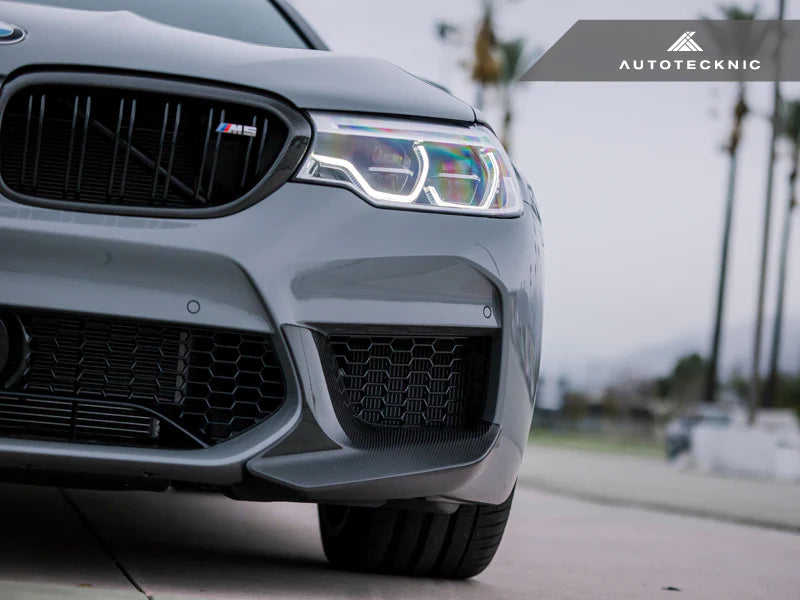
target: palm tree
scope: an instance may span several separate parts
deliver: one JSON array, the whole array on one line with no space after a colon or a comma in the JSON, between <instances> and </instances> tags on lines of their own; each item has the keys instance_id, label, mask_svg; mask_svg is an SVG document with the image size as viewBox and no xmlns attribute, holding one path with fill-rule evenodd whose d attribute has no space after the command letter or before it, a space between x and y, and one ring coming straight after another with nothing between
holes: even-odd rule
<instances>
[{"instance_id":1,"label":"palm tree","mask_svg":"<svg viewBox=\"0 0 800 600\"><path fill-rule=\"evenodd\" d=\"M761 252L754 340L751 373L751 381L749 399L749 422L753 422L757 406L762 399L760 393L761 357L761 347L769 247L775 158L776 158L775 145L781 127L779 122L781 102L780 93L780 68L782 32L779 28L777 44L775 48L775 59L776 69L773 87L773 111L767 175L767 184L765 197ZM785 0L779 0L779 9L778 20L782 22L785 12Z\"/></svg>"},{"instance_id":2,"label":"palm tree","mask_svg":"<svg viewBox=\"0 0 800 600\"><path fill-rule=\"evenodd\" d=\"M525 39L519 38L514 40L499 42L501 61L501 70L498 83L501 89L503 113L503 120L501 140L507 151L511 153L511 134L514 114L513 95L520 76L527 70L541 51L537 49L531 52L525 53Z\"/></svg>"},{"instance_id":3,"label":"palm tree","mask_svg":"<svg viewBox=\"0 0 800 600\"><path fill-rule=\"evenodd\" d=\"M788 260L788 251L791 232L791 222L794 209L797 205L796 183L800 166L800 100L784 103L780 133L791 145L791 167L789 175L789 186L788 203L784 220L780 253L779 278L770 360L769 376L764 391L764 405L772 405L776 391L784 307L786 273Z\"/></svg>"},{"instance_id":4,"label":"palm tree","mask_svg":"<svg viewBox=\"0 0 800 600\"><path fill-rule=\"evenodd\" d=\"M722 245L713 337L711 352L705 384L704 401L713 402L716 398L718 379L718 365L728 261L729 245L735 194L738 148L741 140L744 120L749 111L746 99L746 84L741 79L738 83L738 93L733 112L733 124L728 141L724 148L729 157L729 163ZM724 28L715 27L713 21L709 21L709 30L720 47L725 49L731 54L744 57L750 55L763 41L763 36L753 31L751 35L732 38ZM757 18L758 6L749 11L734 5L720 6L720 11L725 20L753 21Z\"/></svg>"},{"instance_id":5,"label":"palm tree","mask_svg":"<svg viewBox=\"0 0 800 600\"><path fill-rule=\"evenodd\" d=\"M495 84L499 81L501 70L501 64L498 54L498 47L493 24L493 5L492 0L484 0L484 10L474 46L474 56L471 75L473 80L478 86L476 105L478 109L483 110L485 102L485 92L488 87Z\"/></svg>"}]
</instances>

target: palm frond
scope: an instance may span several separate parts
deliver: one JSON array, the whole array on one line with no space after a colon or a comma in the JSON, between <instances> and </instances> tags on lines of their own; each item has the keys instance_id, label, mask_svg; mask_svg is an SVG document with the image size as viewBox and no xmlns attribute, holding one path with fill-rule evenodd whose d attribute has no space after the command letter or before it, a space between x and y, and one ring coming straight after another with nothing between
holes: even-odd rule
<instances>
[{"instance_id":1,"label":"palm frond","mask_svg":"<svg viewBox=\"0 0 800 600\"><path fill-rule=\"evenodd\" d=\"M738 5L730 4L728 5L719 5L718 9L722 19L702 16L703 20L707 21L708 30L719 47L726 53L735 58L744 58L756 54L764 43L768 29L762 22L758 22L760 8L757 3L749 10ZM722 24L727 21L737 21L747 23L735 31Z\"/></svg>"},{"instance_id":2,"label":"palm frond","mask_svg":"<svg viewBox=\"0 0 800 600\"><path fill-rule=\"evenodd\" d=\"M507 41L501 41L498 45L500 53L501 63L501 72L499 80L500 85L507 86L513 83L524 74L541 54L542 52L541 48L527 49L525 40L521 38Z\"/></svg>"},{"instance_id":3,"label":"palm frond","mask_svg":"<svg viewBox=\"0 0 800 600\"><path fill-rule=\"evenodd\" d=\"M500 77L501 84L507 84L513 81L520 68L520 64L524 49L524 39L515 39L515 40L500 42L499 46L502 66Z\"/></svg>"},{"instance_id":4,"label":"palm frond","mask_svg":"<svg viewBox=\"0 0 800 600\"><path fill-rule=\"evenodd\" d=\"M754 20L758 19L760 8L759 4L755 4L752 9L748 10L732 3L728 5L719 5L718 10L726 20Z\"/></svg>"},{"instance_id":5,"label":"palm frond","mask_svg":"<svg viewBox=\"0 0 800 600\"><path fill-rule=\"evenodd\" d=\"M781 108L781 116L780 123L781 125L780 134L789 141L794 144L800 144L800 100L785 101Z\"/></svg>"}]
</instances>

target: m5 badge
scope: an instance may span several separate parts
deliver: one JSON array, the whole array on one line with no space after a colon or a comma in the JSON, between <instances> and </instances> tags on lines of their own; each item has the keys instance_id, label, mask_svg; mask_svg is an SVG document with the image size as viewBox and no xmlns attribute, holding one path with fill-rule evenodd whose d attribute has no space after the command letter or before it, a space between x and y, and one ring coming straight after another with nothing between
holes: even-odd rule
<instances>
[{"instance_id":1,"label":"m5 badge","mask_svg":"<svg viewBox=\"0 0 800 600\"><path fill-rule=\"evenodd\" d=\"M257 128L254 126L250 126L239 124L221 122L217 127L216 132L237 135L242 135L250 137L256 137L257 133Z\"/></svg>"}]
</instances>

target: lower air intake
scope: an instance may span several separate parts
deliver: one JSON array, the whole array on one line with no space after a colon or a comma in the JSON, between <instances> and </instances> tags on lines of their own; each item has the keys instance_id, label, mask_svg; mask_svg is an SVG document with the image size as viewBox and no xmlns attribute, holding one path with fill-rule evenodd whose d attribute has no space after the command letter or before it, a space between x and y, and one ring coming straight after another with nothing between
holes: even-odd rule
<instances>
[{"instance_id":1,"label":"lower air intake","mask_svg":"<svg viewBox=\"0 0 800 600\"><path fill-rule=\"evenodd\" d=\"M337 396L350 416L365 425L401 428L407 427L441 429L469 428L479 421L485 405L490 353L490 339L485 337L444 337L337 335L327 338L328 351L332 355Z\"/></svg>"},{"instance_id":2,"label":"lower air intake","mask_svg":"<svg viewBox=\"0 0 800 600\"><path fill-rule=\"evenodd\" d=\"M103 403L88 403L55 398L47 399L16 396L0 392L0 431L30 437L45 439L103 442L141 445L180 446L181 436L167 431L158 417L135 407Z\"/></svg>"},{"instance_id":3,"label":"lower air intake","mask_svg":"<svg viewBox=\"0 0 800 600\"><path fill-rule=\"evenodd\" d=\"M268 419L278 410L287 395L283 375L270 338L260 334L101 316L0 308L0 320L6 325L12 353L0 371L0 435L26 433L31 437L56 437L77 441L106 441L112 438L134 445L199 447L223 442Z\"/></svg>"}]
</instances>

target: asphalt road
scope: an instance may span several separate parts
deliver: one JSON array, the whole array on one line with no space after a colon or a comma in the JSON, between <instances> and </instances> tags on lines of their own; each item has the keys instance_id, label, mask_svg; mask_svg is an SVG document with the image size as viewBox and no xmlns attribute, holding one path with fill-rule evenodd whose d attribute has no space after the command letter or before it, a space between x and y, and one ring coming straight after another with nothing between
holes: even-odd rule
<instances>
[{"instance_id":1,"label":"asphalt road","mask_svg":"<svg viewBox=\"0 0 800 600\"><path fill-rule=\"evenodd\" d=\"M193 598L437 598L479 599L494 598L610 599L697 598L796 600L800 597L800 535L743 525L591 503L538 492L524 486L519 487L506 537L494 564L480 577L465 583L339 573L326 566L317 532L315 507L302 505L237 503L220 497L176 494L65 492L50 488L0 486L0 600L73 598L91 600Z\"/></svg>"}]
</instances>

